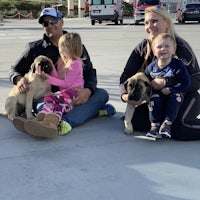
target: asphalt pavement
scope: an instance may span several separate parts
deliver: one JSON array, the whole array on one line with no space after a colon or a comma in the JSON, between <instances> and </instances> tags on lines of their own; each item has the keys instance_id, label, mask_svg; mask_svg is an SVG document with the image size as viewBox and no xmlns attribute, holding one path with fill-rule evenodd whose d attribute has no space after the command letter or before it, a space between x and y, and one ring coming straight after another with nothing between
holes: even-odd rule
<instances>
[{"instance_id":1,"label":"asphalt pavement","mask_svg":"<svg viewBox=\"0 0 200 200\"><path fill-rule=\"evenodd\" d=\"M123 123L121 119L126 105L121 102L119 95L119 77L133 48L146 36L143 25L135 26L132 19L125 19L123 25L115 25L111 23L106 23L91 25L89 18L73 19L65 19L64 29L75 32L79 32L85 45L88 50L95 68L97 69L98 81L98 87L104 87L109 93L110 97L109 102L116 107L117 113L111 117L98 117L72 130L69 134L52 139L44 140L36 140L15 129L10 121L5 117L0 116L0 200L7 200L79 200L185 200L200 200L200 141L187 142L164 139L154 141L139 138L146 133L137 132L132 136L125 135ZM43 32L41 27L36 20L21 20L7 19L0 23L0 112L4 114L4 106L5 100L12 86L8 77L8 69L24 48L27 42L39 39ZM188 23L184 25L175 24L176 31L190 43L200 61L199 35L200 27L198 23Z\"/></svg>"}]
</instances>

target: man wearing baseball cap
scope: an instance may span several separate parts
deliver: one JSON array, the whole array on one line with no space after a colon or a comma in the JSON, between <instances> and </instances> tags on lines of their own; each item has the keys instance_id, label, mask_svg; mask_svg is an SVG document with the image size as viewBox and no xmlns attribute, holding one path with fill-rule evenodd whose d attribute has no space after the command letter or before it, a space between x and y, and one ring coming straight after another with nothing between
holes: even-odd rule
<instances>
[{"instance_id":1,"label":"man wearing baseball cap","mask_svg":"<svg viewBox=\"0 0 200 200\"><path fill-rule=\"evenodd\" d=\"M54 8L44 8L46 9L42 9L44 10L42 11L38 20L38 21L41 25L43 22L44 17L47 16L51 16L59 20L60 19L62 19L62 17L60 13Z\"/></svg>"},{"instance_id":2,"label":"man wearing baseball cap","mask_svg":"<svg viewBox=\"0 0 200 200\"><path fill-rule=\"evenodd\" d=\"M24 76L30 69L30 67L36 57L40 55L43 55L51 58L56 68L57 68L57 62L60 57L58 47L58 41L61 36L68 32L63 30L64 21L60 13L53 7L43 9L38 20L39 23L43 26L44 32L43 38L39 40L28 43L24 51L17 60L11 67L9 71L10 80L13 84L17 85L20 93L26 92L29 90L28 81ZM115 114L115 108L111 105L105 103L109 100L109 96L106 90L101 88L96 88L97 80L96 71L93 67L90 57L84 45L82 55L84 66L83 70L84 78L85 83L84 88L77 88L78 94L77 98L74 101L77 106L65 115L63 115L63 120L69 123L72 128L77 126L99 115L105 115L109 116ZM17 117L13 122L15 127L20 130L24 132L23 126L26 120L21 117ZM42 99L34 104L34 110L36 114L39 111L43 103L43 99ZM58 91L58 87L52 85L52 92Z\"/></svg>"}]
</instances>

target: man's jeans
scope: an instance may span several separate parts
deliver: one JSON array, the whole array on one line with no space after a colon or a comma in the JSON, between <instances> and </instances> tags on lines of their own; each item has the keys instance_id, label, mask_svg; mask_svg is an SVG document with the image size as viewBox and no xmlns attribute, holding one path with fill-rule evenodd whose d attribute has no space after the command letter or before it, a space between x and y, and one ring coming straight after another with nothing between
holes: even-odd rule
<instances>
[{"instance_id":1,"label":"man's jeans","mask_svg":"<svg viewBox=\"0 0 200 200\"><path fill-rule=\"evenodd\" d=\"M75 106L72 110L67 113L63 115L62 119L67 122L73 127L75 127L99 115L99 110L101 110L109 99L109 95L108 95L107 91L101 88L97 88L94 95L92 95L89 99L87 103L80 105ZM37 113L42 109L43 103L43 98L34 103L33 108L35 112L36 113Z\"/></svg>"}]
</instances>

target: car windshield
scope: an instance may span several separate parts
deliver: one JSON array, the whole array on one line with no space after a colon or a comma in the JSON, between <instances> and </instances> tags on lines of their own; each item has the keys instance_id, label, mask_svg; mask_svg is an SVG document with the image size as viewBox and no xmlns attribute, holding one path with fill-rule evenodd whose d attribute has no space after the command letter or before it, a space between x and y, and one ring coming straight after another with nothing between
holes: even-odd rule
<instances>
[{"instance_id":1,"label":"car windshield","mask_svg":"<svg viewBox=\"0 0 200 200\"><path fill-rule=\"evenodd\" d=\"M101 5L102 4L101 0L93 0L92 3L92 5Z\"/></svg>"},{"instance_id":2,"label":"car windshield","mask_svg":"<svg viewBox=\"0 0 200 200\"><path fill-rule=\"evenodd\" d=\"M200 9L200 4L187 4L186 7L188 9Z\"/></svg>"},{"instance_id":3,"label":"car windshield","mask_svg":"<svg viewBox=\"0 0 200 200\"><path fill-rule=\"evenodd\" d=\"M112 5L113 4L113 0L104 0L104 4L108 5Z\"/></svg>"},{"instance_id":4,"label":"car windshield","mask_svg":"<svg viewBox=\"0 0 200 200\"><path fill-rule=\"evenodd\" d=\"M103 4L107 5L111 5L114 4L113 0L92 0L92 5L105 5Z\"/></svg>"},{"instance_id":5,"label":"car windshield","mask_svg":"<svg viewBox=\"0 0 200 200\"><path fill-rule=\"evenodd\" d=\"M139 0L138 2L138 6L145 5L159 5L160 1L159 3L159 0Z\"/></svg>"}]
</instances>

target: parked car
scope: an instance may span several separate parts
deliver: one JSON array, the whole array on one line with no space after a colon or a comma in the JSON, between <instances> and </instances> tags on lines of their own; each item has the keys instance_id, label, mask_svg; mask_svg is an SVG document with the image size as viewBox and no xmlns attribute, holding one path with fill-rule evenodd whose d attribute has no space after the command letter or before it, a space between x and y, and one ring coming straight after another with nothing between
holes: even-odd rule
<instances>
[{"instance_id":1,"label":"parked car","mask_svg":"<svg viewBox=\"0 0 200 200\"><path fill-rule=\"evenodd\" d=\"M120 24L123 24L123 9L122 0L89 0L90 4L89 5L89 11L92 25L95 25L95 22L98 21L100 25L102 22L103 21L111 21L115 23L117 25L119 20Z\"/></svg>"},{"instance_id":2,"label":"parked car","mask_svg":"<svg viewBox=\"0 0 200 200\"><path fill-rule=\"evenodd\" d=\"M137 25L141 22L144 22L145 10L146 8L157 5L160 5L160 0L133 0L136 2L133 5L134 9L133 10L134 12L133 13L135 24L136 25Z\"/></svg>"},{"instance_id":3,"label":"parked car","mask_svg":"<svg viewBox=\"0 0 200 200\"><path fill-rule=\"evenodd\" d=\"M176 20L180 23L185 23L185 21L198 21L200 24L200 3L188 3L188 5L187 3L183 9L179 9L176 14Z\"/></svg>"}]
</instances>

